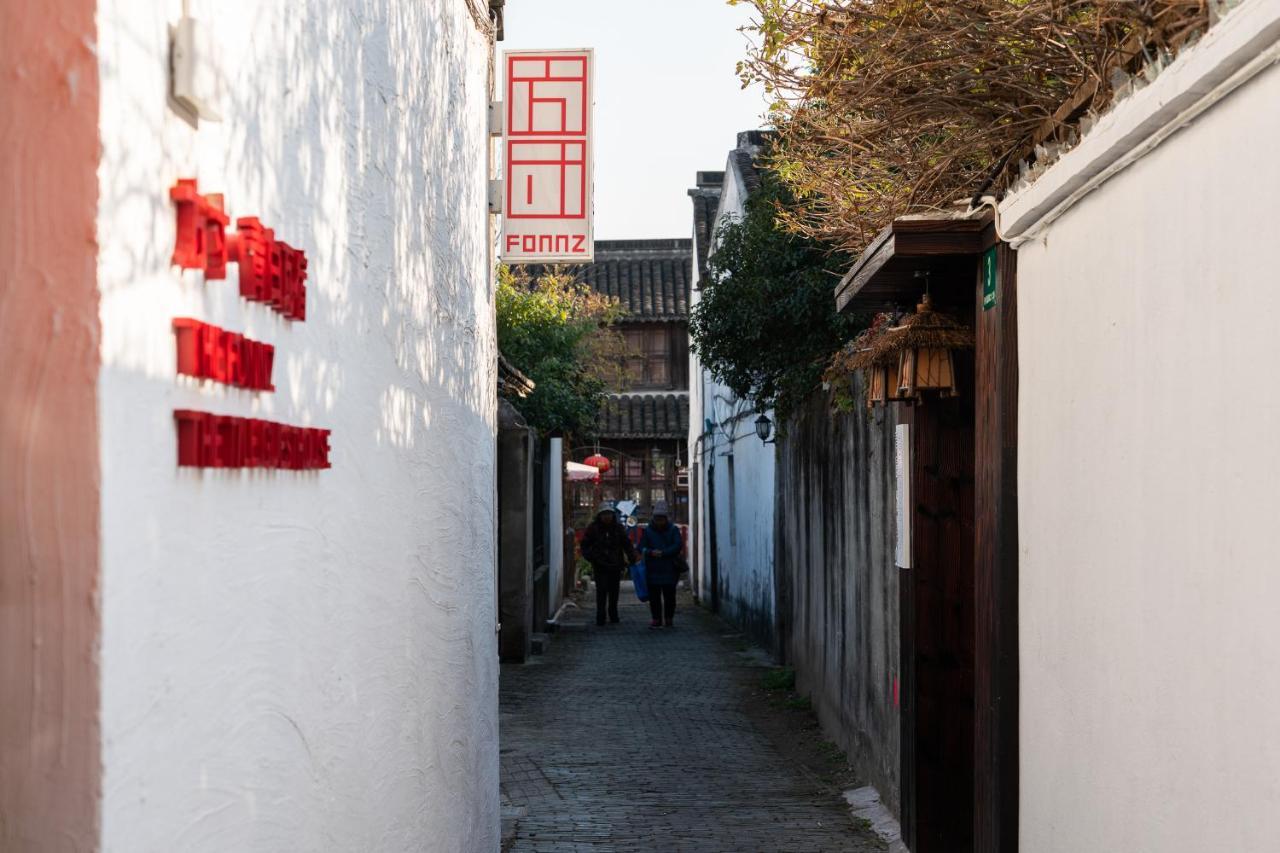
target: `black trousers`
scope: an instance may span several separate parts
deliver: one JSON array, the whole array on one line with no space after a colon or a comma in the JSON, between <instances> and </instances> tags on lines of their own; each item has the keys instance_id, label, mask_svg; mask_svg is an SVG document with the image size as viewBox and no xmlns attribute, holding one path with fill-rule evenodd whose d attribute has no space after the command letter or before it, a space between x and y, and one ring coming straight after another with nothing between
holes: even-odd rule
<instances>
[{"instance_id":1,"label":"black trousers","mask_svg":"<svg viewBox=\"0 0 1280 853\"><path fill-rule=\"evenodd\" d=\"M606 620L606 607L608 620L615 622L619 621L618 604L621 575L621 570L596 567L594 571L597 597L597 624L604 624Z\"/></svg>"},{"instance_id":2,"label":"black trousers","mask_svg":"<svg viewBox=\"0 0 1280 853\"><path fill-rule=\"evenodd\" d=\"M649 594L649 603L653 621L658 622L664 621L668 624L672 622L676 607L676 593L677 585L673 584L650 584L648 588Z\"/></svg>"}]
</instances>

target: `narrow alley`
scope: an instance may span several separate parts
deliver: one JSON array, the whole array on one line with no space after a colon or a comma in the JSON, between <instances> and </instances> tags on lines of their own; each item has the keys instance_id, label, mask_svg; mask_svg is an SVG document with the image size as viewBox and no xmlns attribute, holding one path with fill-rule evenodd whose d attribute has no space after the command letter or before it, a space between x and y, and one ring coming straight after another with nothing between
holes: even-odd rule
<instances>
[{"instance_id":1,"label":"narrow alley","mask_svg":"<svg viewBox=\"0 0 1280 853\"><path fill-rule=\"evenodd\" d=\"M675 629L649 630L647 610L625 583L621 625L592 626L589 610L574 610L545 653L523 665L504 665L501 677L501 757L504 853L559 853L563 851L696 851L700 853L763 851L878 851L885 848L867 831L856 827L837 787L798 760L769 733L757 688L764 671L728 626L682 597Z\"/></svg>"}]
</instances>

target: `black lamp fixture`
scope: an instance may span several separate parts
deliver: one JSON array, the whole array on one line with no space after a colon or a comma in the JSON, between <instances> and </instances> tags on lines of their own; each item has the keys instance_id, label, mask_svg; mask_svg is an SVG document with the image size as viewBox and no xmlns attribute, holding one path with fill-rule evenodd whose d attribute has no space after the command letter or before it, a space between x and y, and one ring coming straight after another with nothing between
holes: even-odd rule
<instances>
[{"instance_id":1,"label":"black lamp fixture","mask_svg":"<svg viewBox=\"0 0 1280 853\"><path fill-rule=\"evenodd\" d=\"M771 438L773 427L773 423L769 417L762 412L755 422L755 430L757 435L764 444L774 443Z\"/></svg>"}]
</instances>

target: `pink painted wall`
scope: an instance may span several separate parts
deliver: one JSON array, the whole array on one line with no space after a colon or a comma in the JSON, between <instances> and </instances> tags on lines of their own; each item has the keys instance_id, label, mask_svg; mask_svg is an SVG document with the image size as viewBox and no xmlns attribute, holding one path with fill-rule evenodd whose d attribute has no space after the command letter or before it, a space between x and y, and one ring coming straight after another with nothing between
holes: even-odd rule
<instances>
[{"instance_id":1,"label":"pink painted wall","mask_svg":"<svg viewBox=\"0 0 1280 853\"><path fill-rule=\"evenodd\" d=\"M60 0L55 4L7 3L0 5L0 270L0 339L4 345L4 369L0 371L0 698L0 850L41 853L93 851L98 847L100 755L97 648L99 633L99 463L96 383L100 358L95 223L98 193L99 132L98 69L95 53L95 0Z\"/></svg>"}]
</instances>

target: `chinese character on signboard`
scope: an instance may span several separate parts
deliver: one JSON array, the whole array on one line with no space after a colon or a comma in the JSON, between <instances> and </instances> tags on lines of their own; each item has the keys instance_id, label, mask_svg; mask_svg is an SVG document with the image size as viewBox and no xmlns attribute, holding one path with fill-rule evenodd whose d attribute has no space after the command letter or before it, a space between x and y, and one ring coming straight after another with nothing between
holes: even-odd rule
<instances>
[{"instance_id":1,"label":"chinese character on signboard","mask_svg":"<svg viewBox=\"0 0 1280 853\"><path fill-rule=\"evenodd\" d=\"M505 57L506 77L504 134L503 230L500 247L503 260L511 263L586 262L593 260L592 219L592 51L588 50L508 52Z\"/></svg>"}]
</instances>

